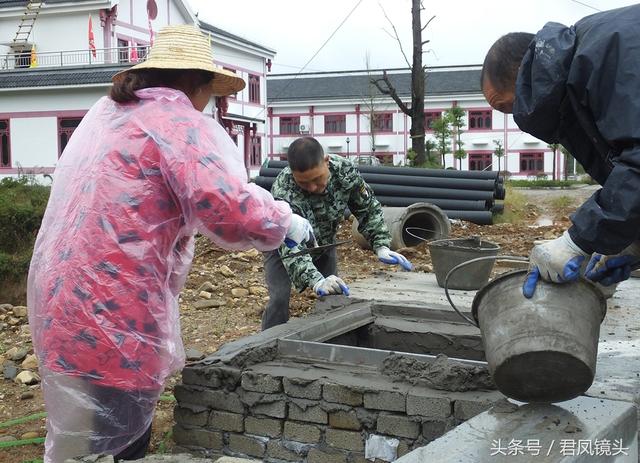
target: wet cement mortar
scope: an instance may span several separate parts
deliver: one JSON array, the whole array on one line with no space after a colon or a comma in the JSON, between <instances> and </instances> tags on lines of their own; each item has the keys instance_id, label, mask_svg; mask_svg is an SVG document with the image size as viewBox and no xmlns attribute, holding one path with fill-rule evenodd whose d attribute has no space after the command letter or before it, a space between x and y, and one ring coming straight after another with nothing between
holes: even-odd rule
<instances>
[{"instance_id":1,"label":"wet cement mortar","mask_svg":"<svg viewBox=\"0 0 640 463\"><path fill-rule=\"evenodd\" d=\"M445 355L439 354L433 362L425 362L400 355L392 354L383 361L382 374L391 378L395 381L407 381L414 385L419 385L439 390L454 392L460 392L480 390L495 390L496 387L486 366L474 366L451 360Z\"/></svg>"}]
</instances>

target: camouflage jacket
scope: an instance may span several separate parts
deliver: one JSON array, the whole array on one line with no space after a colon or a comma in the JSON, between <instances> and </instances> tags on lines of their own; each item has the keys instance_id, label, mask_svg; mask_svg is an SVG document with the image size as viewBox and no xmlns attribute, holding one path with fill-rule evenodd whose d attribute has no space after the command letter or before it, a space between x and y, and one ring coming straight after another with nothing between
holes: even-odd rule
<instances>
[{"instance_id":1,"label":"camouflage jacket","mask_svg":"<svg viewBox=\"0 0 640 463\"><path fill-rule=\"evenodd\" d=\"M371 244L374 249L390 245L391 238L383 217L382 209L372 190L365 182L353 163L347 159L336 155L330 155L329 166L330 176L326 192L320 195L307 193L296 184L289 166L282 170L274 182L271 191L274 198L283 200L289 203L293 211L309 220L313 228L319 245L332 244L335 240L338 227L344 217L344 212L347 207L358 220L359 224L358 230ZM292 283L299 291L312 286L322 278L322 274L317 270L310 254L282 260ZM278 249L281 256L303 250L298 246L290 249L283 245Z\"/></svg>"}]
</instances>

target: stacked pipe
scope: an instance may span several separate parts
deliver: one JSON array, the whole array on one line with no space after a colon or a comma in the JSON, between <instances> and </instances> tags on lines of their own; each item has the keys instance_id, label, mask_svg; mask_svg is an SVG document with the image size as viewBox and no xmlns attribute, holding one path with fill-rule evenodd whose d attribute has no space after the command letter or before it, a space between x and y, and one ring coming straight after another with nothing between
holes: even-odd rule
<instances>
[{"instance_id":1,"label":"stacked pipe","mask_svg":"<svg viewBox=\"0 0 640 463\"><path fill-rule=\"evenodd\" d=\"M504 178L494 171L461 171L446 169L432 169L359 165L358 168L364 179L373 190L376 197L383 206L398 207L406 207L416 203L431 203L442 209L450 219L460 219L479 224L493 224L493 212L501 212L503 205L495 201L505 199ZM257 185L269 190L282 169L287 166L287 161L270 161L260 169L259 174L254 180Z\"/></svg>"}]
</instances>

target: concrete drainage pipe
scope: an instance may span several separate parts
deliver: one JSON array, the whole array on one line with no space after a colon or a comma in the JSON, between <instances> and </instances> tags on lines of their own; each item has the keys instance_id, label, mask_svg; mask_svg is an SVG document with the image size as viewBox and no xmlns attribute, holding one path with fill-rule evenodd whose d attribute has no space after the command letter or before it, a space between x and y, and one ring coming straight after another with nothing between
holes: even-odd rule
<instances>
[{"instance_id":1,"label":"concrete drainage pipe","mask_svg":"<svg viewBox=\"0 0 640 463\"><path fill-rule=\"evenodd\" d=\"M448 239L451 229L450 223L446 214L438 207L429 203L416 203L406 207L383 207L384 218L392 239L390 249L395 250L407 247L413 247L427 240ZM358 221L354 220L352 224L352 234L355 241L364 249L371 249L370 245L363 235L358 232Z\"/></svg>"}]
</instances>

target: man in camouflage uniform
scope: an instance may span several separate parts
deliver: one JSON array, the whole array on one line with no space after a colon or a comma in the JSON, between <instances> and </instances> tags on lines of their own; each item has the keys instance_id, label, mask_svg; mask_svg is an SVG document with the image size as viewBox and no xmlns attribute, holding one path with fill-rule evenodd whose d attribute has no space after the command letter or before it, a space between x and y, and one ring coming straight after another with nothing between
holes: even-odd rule
<instances>
[{"instance_id":1,"label":"man in camouflage uniform","mask_svg":"<svg viewBox=\"0 0 640 463\"><path fill-rule=\"evenodd\" d=\"M288 150L289 166L278 175L271 189L273 197L288 202L294 212L310 221L319 246L334 243L339 224L344 218L344 212L347 207L359 221L358 231L369 241L381 262L401 265L404 270L412 270L412 265L404 256L389 249L391 238L383 217L382 208L373 193L351 161L336 155L325 155L321 146L315 138L305 137L293 141ZM306 254L290 258L285 257L305 249L299 245L292 247L283 244L278 250L265 253L264 265L266 282L269 290L270 298L262 318L262 330L287 322L289 315L289 302L292 283L299 292L308 287L321 296L333 294L350 294L347 285L337 275L336 248L315 254Z\"/></svg>"}]
</instances>

